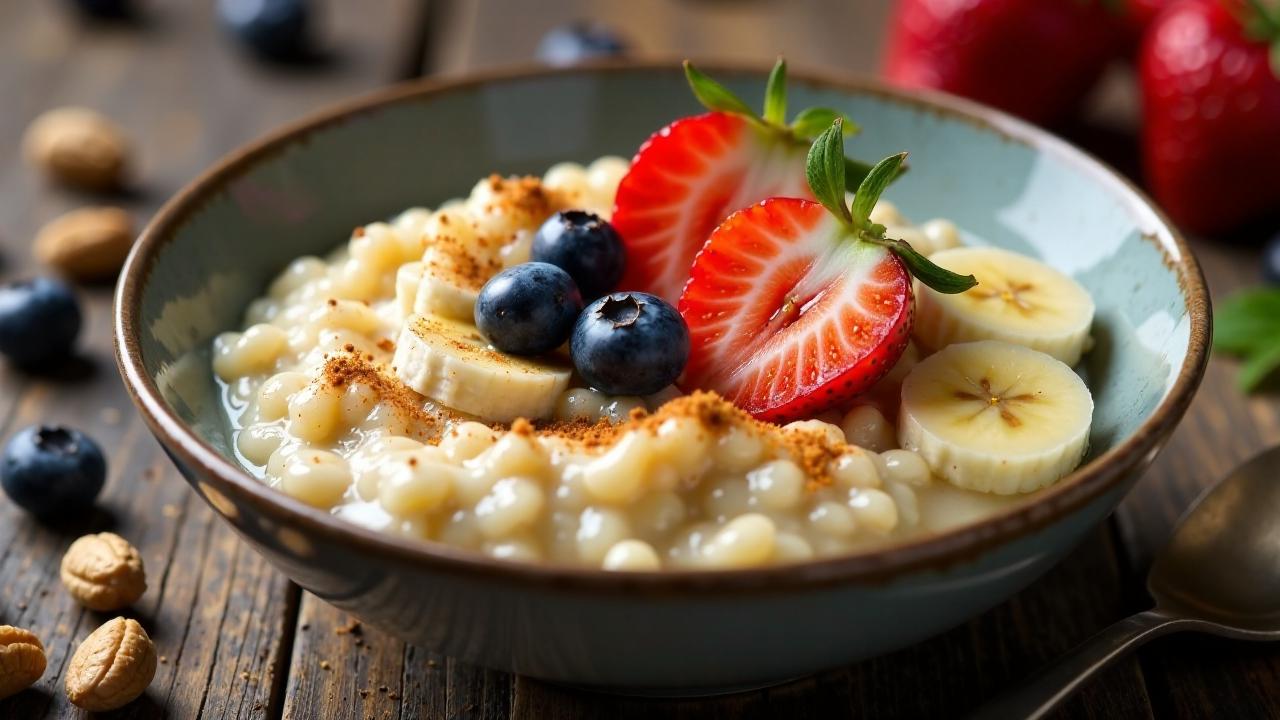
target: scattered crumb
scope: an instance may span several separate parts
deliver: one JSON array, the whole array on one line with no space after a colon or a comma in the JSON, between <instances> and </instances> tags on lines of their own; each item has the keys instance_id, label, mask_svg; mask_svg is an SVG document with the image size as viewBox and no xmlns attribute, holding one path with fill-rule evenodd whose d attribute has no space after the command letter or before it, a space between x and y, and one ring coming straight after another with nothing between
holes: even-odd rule
<instances>
[{"instance_id":1,"label":"scattered crumb","mask_svg":"<svg viewBox=\"0 0 1280 720\"><path fill-rule=\"evenodd\" d=\"M428 667L434 667L438 665L437 661L433 659L428 659L427 663Z\"/></svg>"},{"instance_id":2,"label":"scattered crumb","mask_svg":"<svg viewBox=\"0 0 1280 720\"><path fill-rule=\"evenodd\" d=\"M157 661L161 664L167 664L168 660L167 656L164 655L160 655Z\"/></svg>"},{"instance_id":3,"label":"scattered crumb","mask_svg":"<svg viewBox=\"0 0 1280 720\"><path fill-rule=\"evenodd\" d=\"M348 620L348 623L344 626L335 627L334 630L335 634L342 635L348 635L361 636L363 631L361 622L353 618Z\"/></svg>"},{"instance_id":4,"label":"scattered crumb","mask_svg":"<svg viewBox=\"0 0 1280 720\"><path fill-rule=\"evenodd\" d=\"M165 518L177 518L180 514L180 509L175 504L167 504L162 507L162 513Z\"/></svg>"},{"instance_id":5,"label":"scattered crumb","mask_svg":"<svg viewBox=\"0 0 1280 720\"><path fill-rule=\"evenodd\" d=\"M394 700L399 699L400 695L396 692L392 691L388 693L388 698Z\"/></svg>"},{"instance_id":6,"label":"scattered crumb","mask_svg":"<svg viewBox=\"0 0 1280 720\"><path fill-rule=\"evenodd\" d=\"M359 694L362 699L368 697L371 692L367 689L359 689Z\"/></svg>"},{"instance_id":7,"label":"scattered crumb","mask_svg":"<svg viewBox=\"0 0 1280 720\"><path fill-rule=\"evenodd\" d=\"M325 660L321 660L319 665L322 670L330 670L332 666L329 661Z\"/></svg>"},{"instance_id":8,"label":"scattered crumb","mask_svg":"<svg viewBox=\"0 0 1280 720\"><path fill-rule=\"evenodd\" d=\"M18 602L17 606L20 611L25 611L28 607L27 603L23 602Z\"/></svg>"},{"instance_id":9,"label":"scattered crumb","mask_svg":"<svg viewBox=\"0 0 1280 720\"><path fill-rule=\"evenodd\" d=\"M300 625L300 629L301 631L305 631L309 630L310 625L306 622L305 622Z\"/></svg>"},{"instance_id":10,"label":"scattered crumb","mask_svg":"<svg viewBox=\"0 0 1280 720\"><path fill-rule=\"evenodd\" d=\"M382 693L387 693L389 690L388 686L384 685L382 685L378 687L378 691Z\"/></svg>"},{"instance_id":11,"label":"scattered crumb","mask_svg":"<svg viewBox=\"0 0 1280 720\"><path fill-rule=\"evenodd\" d=\"M249 673L246 671L242 671L240 674L240 678L245 681L248 681L250 677Z\"/></svg>"}]
</instances>

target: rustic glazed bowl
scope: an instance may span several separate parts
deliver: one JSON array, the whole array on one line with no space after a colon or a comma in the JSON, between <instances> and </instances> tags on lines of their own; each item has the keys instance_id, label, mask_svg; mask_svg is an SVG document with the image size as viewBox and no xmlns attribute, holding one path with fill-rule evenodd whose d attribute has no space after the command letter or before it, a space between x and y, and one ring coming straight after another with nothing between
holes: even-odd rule
<instances>
[{"instance_id":1,"label":"rustic glazed bowl","mask_svg":"<svg viewBox=\"0 0 1280 720\"><path fill-rule=\"evenodd\" d=\"M520 72L399 87L304 120L228 157L170 201L148 226L129 259L118 289L115 320L120 370L143 415L188 481L247 541L304 589L408 641L484 665L555 681L633 692L680 694L732 689L794 677L900 648L963 622L1005 599L1049 568L1112 510L1165 442L1193 396L1206 360L1210 308L1201 273L1181 238L1149 201L1116 174L1060 140L1004 115L952 98L901 94L870 82L794 77L792 107L819 105L844 109L866 128L849 150L867 159L910 149L913 169L887 195L912 218L953 218L972 242L998 245L1043 258L1087 286L1097 302L1096 345L1082 368L1098 402L1087 463L1071 476L992 518L872 553L762 570L628 574L503 562L460 549L391 537L345 523L263 485L237 466L206 353L215 333L238 327L246 305L291 258L336 247L357 224L466 193L476 179L489 173L539 173L556 162L631 153L647 135L672 119L698 111L677 63ZM732 89L757 102L766 77L762 69L712 68Z\"/></svg>"}]
</instances>

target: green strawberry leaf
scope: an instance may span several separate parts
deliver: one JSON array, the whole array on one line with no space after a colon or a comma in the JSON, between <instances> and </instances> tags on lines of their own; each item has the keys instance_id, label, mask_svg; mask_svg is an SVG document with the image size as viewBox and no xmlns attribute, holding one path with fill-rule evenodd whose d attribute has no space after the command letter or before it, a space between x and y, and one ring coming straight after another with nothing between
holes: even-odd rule
<instances>
[{"instance_id":1,"label":"green strawberry leaf","mask_svg":"<svg viewBox=\"0 0 1280 720\"><path fill-rule=\"evenodd\" d=\"M763 117L766 122L781 126L786 124L786 65L785 60L779 57L768 78L764 102Z\"/></svg>"},{"instance_id":2,"label":"green strawberry leaf","mask_svg":"<svg viewBox=\"0 0 1280 720\"><path fill-rule=\"evenodd\" d=\"M842 120L837 117L831 126L816 139L809 150L806 163L806 175L810 189L819 202L847 225L852 221L849 208L845 203L845 190L846 186Z\"/></svg>"},{"instance_id":3,"label":"green strawberry leaf","mask_svg":"<svg viewBox=\"0 0 1280 720\"><path fill-rule=\"evenodd\" d=\"M869 232L863 232L863 238L886 247L897 256L906 266L911 275L933 290L945 294L956 294L964 292L977 285L979 281L972 275L960 275L939 266L912 248L910 244L900 239L876 238ZM878 225L882 236L884 227Z\"/></svg>"},{"instance_id":4,"label":"green strawberry leaf","mask_svg":"<svg viewBox=\"0 0 1280 720\"><path fill-rule=\"evenodd\" d=\"M1213 341L1216 350L1232 354L1244 355L1260 351L1274 344L1280 344L1280 289L1257 288L1234 294L1223 302L1215 314Z\"/></svg>"},{"instance_id":5,"label":"green strawberry leaf","mask_svg":"<svg viewBox=\"0 0 1280 720\"><path fill-rule=\"evenodd\" d=\"M801 138L811 139L815 138L832 125L835 119L839 118L843 120L843 131L846 136L851 136L860 132L861 128L844 113L830 108L816 107L803 109L791 122L789 127L794 135Z\"/></svg>"},{"instance_id":6,"label":"green strawberry leaf","mask_svg":"<svg viewBox=\"0 0 1280 720\"><path fill-rule=\"evenodd\" d=\"M1248 356L1241 367L1237 377L1237 384L1242 391L1249 392L1257 389L1280 368L1280 342L1273 342L1269 347Z\"/></svg>"},{"instance_id":7,"label":"green strawberry leaf","mask_svg":"<svg viewBox=\"0 0 1280 720\"><path fill-rule=\"evenodd\" d=\"M1247 392L1257 388L1280 368L1280 288L1257 288L1236 293L1221 304L1214 316L1214 350L1239 357L1244 361L1237 380L1241 389Z\"/></svg>"},{"instance_id":8,"label":"green strawberry leaf","mask_svg":"<svg viewBox=\"0 0 1280 720\"><path fill-rule=\"evenodd\" d=\"M687 81L697 99L710 110L730 113L742 116L759 127L777 133L789 142L807 143L821 135L838 119L842 121L843 135L852 135L860 132L860 127L842 112L829 108L808 108L798 113L788 125L785 121L786 107L786 64L780 57L770 74L765 93L764 116L757 115L739 98L723 85L699 70L686 60L684 66ZM873 168L870 164L848 158L845 162L846 190L855 192ZM905 164L900 166L895 178L906 170Z\"/></svg>"},{"instance_id":9,"label":"green strawberry leaf","mask_svg":"<svg viewBox=\"0 0 1280 720\"><path fill-rule=\"evenodd\" d=\"M869 215L886 188L898 176L898 172L908 153L903 152L886 158L875 165L857 187L852 205L852 214L855 226L859 228L865 228L870 224Z\"/></svg>"},{"instance_id":10,"label":"green strawberry leaf","mask_svg":"<svg viewBox=\"0 0 1280 720\"><path fill-rule=\"evenodd\" d=\"M696 69L690 61L684 61L684 69L688 83L693 93L704 106L711 110L727 112L742 115L755 120L760 118L739 98L724 86L709 76Z\"/></svg>"}]
</instances>

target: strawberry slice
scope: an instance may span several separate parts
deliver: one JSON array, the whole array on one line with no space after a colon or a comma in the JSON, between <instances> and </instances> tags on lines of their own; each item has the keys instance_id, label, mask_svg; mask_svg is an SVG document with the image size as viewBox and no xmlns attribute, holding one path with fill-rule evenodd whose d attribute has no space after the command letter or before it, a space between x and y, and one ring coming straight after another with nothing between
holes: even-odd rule
<instances>
[{"instance_id":1,"label":"strawberry slice","mask_svg":"<svg viewBox=\"0 0 1280 720\"><path fill-rule=\"evenodd\" d=\"M839 119L811 149L806 167L811 189L820 202L794 198L771 198L736 212L716 228L696 258L678 306L690 329L691 353L681 385L684 390L713 389L762 420L782 422L812 415L842 404L873 384L895 364L909 341L913 314L912 275L941 292L961 292L977 284L971 276L963 277L937 267L900 240L885 238L885 227L869 221L870 210L903 161L905 154L890 157L874 167L856 192L852 207L845 206L842 136Z\"/></svg>"},{"instance_id":2,"label":"strawberry slice","mask_svg":"<svg viewBox=\"0 0 1280 720\"><path fill-rule=\"evenodd\" d=\"M770 197L813 198L805 182L805 156L811 140L842 115L834 110L819 108L804 110L786 125L785 64L780 59L769 78L763 115L757 115L727 89L685 62L685 71L694 94L713 112L677 120L652 135L640 148L618 188L611 223L623 238L629 262L619 288L648 291L674 303L685 285L693 259L717 225L736 210ZM870 166L849 160L848 173L855 185L864 177ZM844 122L847 133L857 129L852 123Z\"/></svg>"}]
</instances>

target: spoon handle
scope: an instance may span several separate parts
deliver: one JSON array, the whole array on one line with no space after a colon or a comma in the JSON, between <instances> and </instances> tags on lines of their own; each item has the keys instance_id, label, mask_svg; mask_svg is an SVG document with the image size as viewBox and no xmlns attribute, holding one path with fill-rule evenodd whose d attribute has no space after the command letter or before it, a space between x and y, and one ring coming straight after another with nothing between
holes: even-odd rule
<instances>
[{"instance_id":1,"label":"spoon handle","mask_svg":"<svg viewBox=\"0 0 1280 720\"><path fill-rule=\"evenodd\" d=\"M1122 620L1101 631L1080 645L1024 685L1001 696L981 708L971 716L975 720L1005 720L1020 719L1037 720L1047 714L1095 674L1123 655L1155 637L1186 628L1190 623L1181 618L1171 617L1156 610L1149 610Z\"/></svg>"}]
</instances>

